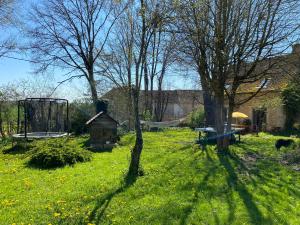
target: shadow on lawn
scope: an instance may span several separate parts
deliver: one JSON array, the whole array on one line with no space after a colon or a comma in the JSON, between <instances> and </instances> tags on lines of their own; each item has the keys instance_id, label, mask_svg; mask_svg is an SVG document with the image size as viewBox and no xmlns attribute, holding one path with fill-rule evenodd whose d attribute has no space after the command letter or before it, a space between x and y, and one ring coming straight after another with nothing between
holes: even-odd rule
<instances>
[{"instance_id":1,"label":"shadow on lawn","mask_svg":"<svg viewBox=\"0 0 300 225\"><path fill-rule=\"evenodd\" d=\"M200 195L205 191L210 189L210 188L207 184L210 178L214 176L218 171L219 167L214 161L212 156L211 155L211 148L205 148L201 153L201 155L205 154L205 156L203 156L207 159L206 170L208 170L208 172L207 173L199 184L197 184L194 197L192 200L192 204L185 209L182 216L180 221L180 225L183 225L188 224L188 219L197 205L198 205L201 197ZM220 224L220 221L216 213L213 213L215 224ZM207 198L204 200L208 201L211 206L212 206L211 201Z\"/></svg>"},{"instance_id":2,"label":"shadow on lawn","mask_svg":"<svg viewBox=\"0 0 300 225\"><path fill-rule=\"evenodd\" d=\"M86 140L81 143L83 148L94 153L102 153L107 152L112 153L112 151L114 147L100 148L91 147L90 139L88 139Z\"/></svg>"},{"instance_id":3,"label":"shadow on lawn","mask_svg":"<svg viewBox=\"0 0 300 225\"><path fill-rule=\"evenodd\" d=\"M220 162L223 167L225 168L228 175L227 178L227 185L238 193L248 211L249 217L253 225L254 224L264 224L268 223L268 224L272 221L266 221L262 214L255 203L255 202L252 195L248 190L246 186L240 181L236 172L231 162L229 161L234 161L234 164L239 165L241 169L246 169L246 167L236 155L230 153L228 154L220 154L219 152L218 157ZM232 222L232 221L234 217L233 214L235 213L231 211L229 215L230 215L228 220L230 220L227 222ZM231 202L229 205L232 204Z\"/></svg>"},{"instance_id":4,"label":"shadow on lawn","mask_svg":"<svg viewBox=\"0 0 300 225\"><path fill-rule=\"evenodd\" d=\"M281 136L288 137L293 136L300 137L300 132L297 130L290 130L288 131L284 131L272 132L270 133L274 136Z\"/></svg>"},{"instance_id":5,"label":"shadow on lawn","mask_svg":"<svg viewBox=\"0 0 300 225\"><path fill-rule=\"evenodd\" d=\"M186 208L180 222L181 225L188 224L188 217L192 214L194 209L200 204L201 199L205 201L210 205L211 211L206 213L211 213L214 219L214 224L222 224L225 222L220 220L219 216L211 200L219 193L225 193L225 198L228 205L228 214L226 224L232 224L236 220L235 216L236 204L233 193L236 192L242 201L248 213L251 224L273 224L273 221L269 218L264 217L258 207L251 193L243 182L245 182L239 179L239 174L248 174L247 181L256 186L256 181L251 177L257 175L255 171L249 170L242 160L236 155L232 153L222 154L218 153L216 158L212 157L215 153L213 148L205 149L202 153L205 161L205 170L207 171L201 182L197 184L195 197L194 197L190 206ZM223 186L219 183L212 183L215 176L218 176L225 171L225 186Z\"/></svg>"},{"instance_id":6,"label":"shadow on lawn","mask_svg":"<svg viewBox=\"0 0 300 225\"><path fill-rule=\"evenodd\" d=\"M31 149L32 151L32 147L30 143L22 143L14 145L11 147L3 150L3 154L9 154L13 155L24 154L28 153Z\"/></svg>"},{"instance_id":7,"label":"shadow on lawn","mask_svg":"<svg viewBox=\"0 0 300 225\"><path fill-rule=\"evenodd\" d=\"M112 199L117 195L123 192L135 183L135 182L138 177L135 177L131 175L127 174L121 184L118 188L114 190L109 192L102 197L98 200L97 199L96 204L94 208L90 214L89 219L89 220L94 222L96 225L101 224L101 222L105 213L105 212L109 205Z\"/></svg>"},{"instance_id":8,"label":"shadow on lawn","mask_svg":"<svg viewBox=\"0 0 300 225\"><path fill-rule=\"evenodd\" d=\"M282 200L281 196L277 196L276 192L281 186L285 186L288 190L296 196L300 197L300 191L297 195L294 191L300 189L296 182L292 184L286 182L286 177L278 176L274 175L274 172L280 168L280 164L271 157L265 157L259 154L257 160L256 164L249 167L246 163L245 159L242 159L237 155L231 152L228 156L224 155L219 155L220 161L228 173L227 183L233 178L235 180L231 183L232 188L236 190L243 201L249 214L252 224L289 224L282 219L274 209L273 207L282 205ZM267 209L268 215L264 217L256 205L252 195L243 182L239 180L237 172L240 174L246 171L249 176L251 184L253 184L258 194L264 196L264 201L260 200L259 204ZM243 152L245 152L244 156L250 153L257 156L253 151L249 152L250 146L246 144L239 146ZM276 191L270 193L269 189L272 189ZM276 176L276 182L271 178ZM239 169L235 171L234 166L238 167ZM265 190L265 186L269 188Z\"/></svg>"}]
</instances>

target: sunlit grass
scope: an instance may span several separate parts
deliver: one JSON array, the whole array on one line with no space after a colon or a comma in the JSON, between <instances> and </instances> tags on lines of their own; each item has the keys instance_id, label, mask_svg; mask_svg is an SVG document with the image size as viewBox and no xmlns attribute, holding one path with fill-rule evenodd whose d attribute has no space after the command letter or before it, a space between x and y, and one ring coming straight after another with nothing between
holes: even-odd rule
<instances>
[{"instance_id":1,"label":"sunlit grass","mask_svg":"<svg viewBox=\"0 0 300 225\"><path fill-rule=\"evenodd\" d=\"M187 129L148 133L144 134L145 141L142 156L142 165L146 176L140 177L134 184L124 187L123 180L129 162L130 148L134 142L134 134L129 134L122 138L119 146L111 151L94 153L91 161L73 166L52 170L43 170L27 167L29 153L24 152L4 154L0 152L0 224L85 224L227 224L298 224L300 217L300 174L279 162L282 152L290 150L284 148L281 152L277 152L274 147L274 142L278 137L261 133L259 138L251 135L242 138L242 143L232 146L229 155L216 154L213 145L203 151L193 144L198 134ZM82 137L72 140L82 146L87 137ZM11 147L9 145L2 146L2 150Z\"/></svg>"}]
</instances>

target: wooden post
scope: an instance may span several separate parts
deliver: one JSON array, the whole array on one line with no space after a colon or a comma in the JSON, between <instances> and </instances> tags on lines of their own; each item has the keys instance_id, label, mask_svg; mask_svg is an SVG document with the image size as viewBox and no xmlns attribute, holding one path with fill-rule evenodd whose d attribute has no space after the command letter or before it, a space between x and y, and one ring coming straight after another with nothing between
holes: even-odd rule
<instances>
[{"instance_id":1,"label":"wooden post","mask_svg":"<svg viewBox=\"0 0 300 225\"><path fill-rule=\"evenodd\" d=\"M26 103L27 103L25 99L24 104L24 130L25 134L24 132L25 138L26 140L27 137L27 108Z\"/></svg>"}]
</instances>

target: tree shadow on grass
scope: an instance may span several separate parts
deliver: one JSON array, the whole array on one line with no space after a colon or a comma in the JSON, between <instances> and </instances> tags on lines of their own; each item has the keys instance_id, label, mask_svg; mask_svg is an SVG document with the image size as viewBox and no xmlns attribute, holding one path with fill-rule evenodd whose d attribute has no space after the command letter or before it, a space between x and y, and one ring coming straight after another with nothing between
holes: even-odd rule
<instances>
[{"instance_id":1,"label":"tree shadow on grass","mask_svg":"<svg viewBox=\"0 0 300 225\"><path fill-rule=\"evenodd\" d=\"M196 193L191 205L185 209L183 216L180 222L181 225L188 224L188 218L192 213L194 209L198 206L201 199L205 201L209 204L211 209L215 208L211 201L211 197L213 197L218 194L218 188L226 189L225 198L227 202L228 206L228 213L227 220L225 224L232 224L236 219L235 215L236 205L234 198L234 191L238 194L244 205L248 213L251 224L273 224L272 220L264 217L258 207L252 195L249 191L246 186L239 178L238 174L246 171L249 172L249 181L254 185L256 185L256 181L253 178L251 172L243 162L237 155L231 153L225 154L218 153L216 158L213 157L209 150L205 150L202 154L205 154L203 160L206 160L206 171L207 171L205 175L199 184L197 184ZM222 187L222 183L217 186L211 186L209 180L213 179L217 175L225 169L226 175L226 179L225 181L227 185ZM215 209L211 211L206 213L211 213L214 219L214 224L220 224L224 222L220 222L219 216Z\"/></svg>"},{"instance_id":2,"label":"tree shadow on grass","mask_svg":"<svg viewBox=\"0 0 300 225\"><path fill-rule=\"evenodd\" d=\"M274 136L281 136L288 137L293 136L300 137L300 132L297 130L290 130L288 131L282 131L272 132L270 133Z\"/></svg>"},{"instance_id":3,"label":"tree shadow on grass","mask_svg":"<svg viewBox=\"0 0 300 225\"><path fill-rule=\"evenodd\" d=\"M26 154L32 150L32 147L30 143L20 143L15 145L12 146L12 147L2 150L3 154L7 154L16 155Z\"/></svg>"},{"instance_id":4,"label":"tree shadow on grass","mask_svg":"<svg viewBox=\"0 0 300 225\"><path fill-rule=\"evenodd\" d=\"M89 221L93 221L96 224L101 224L104 215L106 210L108 207L112 199L117 195L123 192L134 184L138 177L127 173L123 180L122 181L120 186L114 190L111 191L107 193L102 197L96 201L96 204L89 216Z\"/></svg>"},{"instance_id":5,"label":"tree shadow on grass","mask_svg":"<svg viewBox=\"0 0 300 225\"><path fill-rule=\"evenodd\" d=\"M212 156L211 157L210 147L209 149L205 148L201 153L201 154L205 154L207 156L202 156L207 159L207 166L206 170L208 171L201 181L197 186L195 190L194 196L191 202L191 203L192 204L185 208L179 224L184 225L188 224L188 219L191 214L196 207L198 205L204 191L205 191L211 188L207 185L207 184L209 180L212 177L216 174L219 168L219 166L215 164L215 163ZM217 214L213 212L214 219L216 224L220 224L220 221ZM206 198L210 205L212 207L210 200ZM187 187L185 188L189 188L191 187Z\"/></svg>"},{"instance_id":6,"label":"tree shadow on grass","mask_svg":"<svg viewBox=\"0 0 300 225\"><path fill-rule=\"evenodd\" d=\"M237 192L242 200L246 208L249 215L250 220L252 224L272 224L272 221L266 218L265 219L256 204L251 193L249 192L247 188L244 183L240 181L236 172L231 162L231 160L234 164L239 165L244 169L247 169L236 155L230 153L226 154L219 153L218 156L220 162L223 167L225 168L228 175L227 178L227 183L229 187ZM229 219L232 220L232 215L230 215Z\"/></svg>"},{"instance_id":7,"label":"tree shadow on grass","mask_svg":"<svg viewBox=\"0 0 300 225\"><path fill-rule=\"evenodd\" d=\"M114 147L112 146L103 148L99 147L92 147L91 144L90 139L86 139L88 140L83 140L85 141L81 142L82 147L85 149L94 153L102 153L107 152L112 153L112 151Z\"/></svg>"},{"instance_id":8,"label":"tree shadow on grass","mask_svg":"<svg viewBox=\"0 0 300 225\"><path fill-rule=\"evenodd\" d=\"M290 224L284 220L276 210L275 210L277 206L283 205L281 196L276 193L283 185L288 191L290 196L300 197L299 187L297 179L293 179L292 183L289 183L292 181L288 181L288 178L283 176L277 176L275 171L281 171L280 167L279 162L273 160L272 158L260 156L258 160L254 170L245 166L242 167L242 169L246 170L248 169L251 175L255 176L255 184L253 180L252 183L256 185L257 190L260 195L264 196L264 201L259 204L266 208L268 213L268 219L265 219L265 224ZM239 165L245 163L236 155L231 153L230 159L235 163ZM242 150L247 154L249 150L248 146L241 146ZM275 193L271 192L270 194L270 189L275 191ZM276 177L276 181L274 183L274 177Z\"/></svg>"}]
</instances>

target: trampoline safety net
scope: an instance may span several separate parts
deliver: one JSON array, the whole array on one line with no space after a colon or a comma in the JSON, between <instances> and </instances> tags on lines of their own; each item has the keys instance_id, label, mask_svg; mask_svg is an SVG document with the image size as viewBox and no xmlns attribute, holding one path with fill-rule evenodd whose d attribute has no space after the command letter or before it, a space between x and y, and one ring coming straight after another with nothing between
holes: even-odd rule
<instances>
[{"instance_id":1,"label":"trampoline safety net","mask_svg":"<svg viewBox=\"0 0 300 225\"><path fill-rule=\"evenodd\" d=\"M68 133L69 127L69 107L67 99L41 98L26 98L28 99L18 101L18 135L26 138L28 136L36 136L40 137L45 136L49 136L49 134L57 134Z\"/></svg>"}]
</instances>

